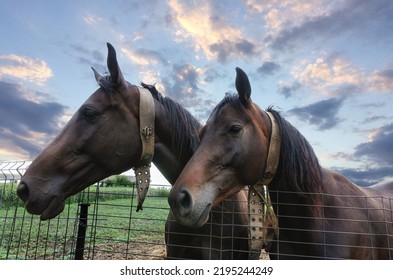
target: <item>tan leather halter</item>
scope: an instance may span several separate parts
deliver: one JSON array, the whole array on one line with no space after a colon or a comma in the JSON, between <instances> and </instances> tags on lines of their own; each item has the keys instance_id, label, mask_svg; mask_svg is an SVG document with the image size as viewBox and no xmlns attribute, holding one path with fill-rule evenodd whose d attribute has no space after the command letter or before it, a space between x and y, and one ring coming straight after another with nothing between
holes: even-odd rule
<instances>
[{"instance_id":1,"label":"tan leather halter","mask_svg":"<svg viewBox=\"0 0 393 280\"><path fill-rule=\"evenodd\" d=\"M272 129L265 171L260 181L256 184L249 187L249 200L248 204L249 226L249 246L251 253L260 253L263 245L267 243L267 214L275 215L271 208L271 204L267 187L273 179L277 170L280 154L281 139L279 133L279 127L272 113L266 112L271 122ZM273 225L276 234L278 234L278 229L277 224Z\"/></svg>"},{"instance_id":2,"label":"tan leather halter","mask_svg":"<svg viewBox=\"0 0 393 280\"><path fill-rule=\"evenodd\" d=\"M135 173L137 190L138 196L138 203L136 211L143 210L142 206L146 195L149 188L150 180L150 171L151 163L153 159L154 152L155 134L155 113L154 100L149 90L143 88L139 88L140 96L139 113L140 135L141 140L142 144L142 151L139 165L134 168Z\"/></svg>"}]
</instances>

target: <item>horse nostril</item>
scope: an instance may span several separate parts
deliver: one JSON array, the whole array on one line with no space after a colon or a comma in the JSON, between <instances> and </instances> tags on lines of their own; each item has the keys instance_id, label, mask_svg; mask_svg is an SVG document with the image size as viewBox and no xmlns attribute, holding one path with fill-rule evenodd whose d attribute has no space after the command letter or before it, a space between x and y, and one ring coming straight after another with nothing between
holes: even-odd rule
<instances>
[{"instance_id":1,"label":"horse nostril","mask_svg":"<svg viewBox=\"0 0 393 280\"><path fill-rule=\"evenodd\" d=\"M180 207L179 211L180 211L181 216L186 216L191 213L193 203L192 198L190 194L187 190L181 190L178 196L178 204Z\"/></svg>"},{"instance_id":2,"label":"horse nostril","mask_svg":"<svg viewBox=\"0 0 393 280\"><path fill-rule=\"evenodd\" d=\"M17 194L24 202L27 201L27 200L29 196L29 190L28 186L24 183L20 183L17 189Z\"/></svg>"}]
</instances>

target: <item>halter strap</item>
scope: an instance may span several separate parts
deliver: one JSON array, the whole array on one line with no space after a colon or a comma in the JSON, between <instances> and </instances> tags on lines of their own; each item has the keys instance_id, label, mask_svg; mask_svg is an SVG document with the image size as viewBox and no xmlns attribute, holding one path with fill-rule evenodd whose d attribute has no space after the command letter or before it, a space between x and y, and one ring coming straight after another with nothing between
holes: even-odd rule
<instances>
[{"instance_id":1,"label":"halter strap","mask_svg":"<svg viewBox=\"0 0 393 280\"><path fill-rule=\"evenodd\" d=\"M153 159L154 152L155 120L155 113L154 100L151 94L148 89L142 88L138 88L140 93L139 117L140 131L140 136L142 144L142 151L139 166L134 168L135 173L138 198L137 212L143 209L142 205L144 201L149 187L150 181L150 171L151 163Z\"/></svg>"},{"instance_id":2,"label":"halter strap","mask_svg":"<svg viewBox=\"0 0 393 280\"><path fill-rule=\"evenodd\" d=\"M267 246L268 240L267 233L268 229L267 225L268 215L275 215L271 208L271 204L269 194L267 187L273 179L277 170L280 154L281 139L279 133L279 127L276 120L271 112L266 112L271 122L272 129L265 171L260 181L249 188L248 203L249 229L249 242L250 254L260 253L264 245ZM276 222L273 226L274 228L275 234L278 234L278 227Z\"/></svg>"},{"instance_id":3,"label":"halter strap","mask_svg":"<svg viewBox=\"0 0 393 280\"><path fill-rule=\"evenodd\" d=\"M277 121L271 112L266 112L270 119L272 128L268 153L265 171L261 180L260 183L268 186L274 178L278 166L280 155L281 139L279 133L279 127Z\"/></svg>"}]
</instances>

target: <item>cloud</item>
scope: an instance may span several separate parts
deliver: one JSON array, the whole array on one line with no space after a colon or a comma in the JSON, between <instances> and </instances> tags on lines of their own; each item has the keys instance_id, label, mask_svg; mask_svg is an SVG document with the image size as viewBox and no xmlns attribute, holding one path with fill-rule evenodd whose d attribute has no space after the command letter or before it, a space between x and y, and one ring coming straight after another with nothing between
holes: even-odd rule
<instances>
[{"instance_id":1,"label":"cloud","mask_svg":"<svg viewBox=\"0 0 393 280\"><path fill-rule=\"evenodd\" d=\"M173 67L173 73L169 79L167 79L171 81L171 84L167 83L165 87L168 94L174 99L180 101L187 104L186 106L192 106L196 105L193 100L196 98L196 94L199 89L199 79L200 71L201 70L190 64L175 64Z\"/></svg>"},{"instance_id":2,"label":"cloud","mask_svg":"<svg viewBox=\"0 0 393 280\"><path fill-rule=\"evenodd\" d=\"M333 167L333 169L342 174L357 184L363 186L368 186L389 178L393 177L392 173L393 163L393 152L392 148L393 138L393 122L379 128L367 131L369 141L358 145L354 149L354 154L344 154L345 157L351 161L363 162L362 166L355 168L347 168Z\"/></svg>"},{"instance_id":3,"label":"cloud","mask_svg":"<svg viewBox=\"0 0 393 280\"><path fill-rule=\"evenodd\" d=\"M332 128L338 124L340 120L337 116L338 112L342 105L344 100L343 98L329 98L331 99L324 100L302 107L295 108L289 111L288 113L295 116L304 121L307 121L309 124L317 126L319 130L324 130Z\"/></svg>"},{"instance_id":4,"label":"cloud","mask_svg":"<svg viewBox=\"0 0 393 280\"><path fill-rule=\"evenodd\" d=\"M77 62L83 65L87 65L87 66L96 68L97 70L102 71L106 68L106 64L103 64L104 61L106 61L106 54L104 55L100 50L94 49L96 50L89 49L81 45L77 44L70 44L71 51L66 51L68 52L66 53L75 58Z\"/></svg>"},{"instance_id":5,"label":"cloud","mask_svg":"<svg viewBox=\"0 0 393 280\"><path fill-rule=\"evenodd\" d=\"M363 33L366 37L373 36L377 34L382 35L391 32L393 25L391 18L393 11L393 6L389 0L374 1L360 0L344 1L335 5L332 1L315 1L311 3L305 0L298 1L283 7L288 2L284 2L279 9L271 9L269 13L265 18L271 34L264 40L269 43L273 48L278 50L294 48L309 40L315 41L318 38L323 38L336 37L341 34L350 33L357 33L360 37Z\"/></svg>"},{"instance_id":6,"label":"cloud","mask_svg":"<svg viewBox=\"0 0 393 280\"><path fill-rule=\"evenodd\" d=\"M257 69L257 72L263 75L272 75L277 72L277 71L281 69L281 67L279 64L269 61L267 61L263 63L262 66Z\"/></svg>"},{"instance_id":7,"label":"cloud","mask_svg":"<svg viewBox=\"0 0 393 280\"><path fill-rule=\"evenodd\" d=\"M278 93L282 95L287 98L291 97L294 93L300 89L302 85L298 82L297 81L289 83L290 82L280 81L278 82L279 86Z\"/></svg>"},{"instance_id":8,"label":"cloud","mask_svg":"<svg viewBox=\"0 0 393 280\"><path fill-rule=\"evenodd\" d=\"M356 165L360 164L360 166L355 168L332 167L332 169L340 173L355 183L361 186L368 186L386 179L392 178L393 162L393 153L392 149L393 137L393 123L391 123L376 129L371 129L367 131L369 141L356 146L353 153L338 153L333 155L334 159L341 161L347 161L356 162Z\"/></svg>"},{"instance_id":9,"label":"cloud","mask_svg":"<svg viewBox=\"0 0 393 280\"><path fill-rule=\"evenodd\" d=\"M304 61L298 65L292 68L292 75L296 82L309 89L327 95L331 95L340 96L345 95L347 96L359 93L387 93L393 91L393 69L389 68L381 71L374 71L371 73L366 73L364 70L353 65L348 61L339 55L332 55L325 58L321 57L318 58L313 62Z\"/></svg>"},{"instance_id":10,"label":"cloud","mask_svg":"<svg viewBox=\"0 0 393 280\"><path fill-rule=\"evenodd\" d=\"M215 2L198 2L197 6L192 6L176 0L171 0L169 3L172 24L176 27L176 37L179 42L190 42L196 52L201 51L206 58L210 60L217 60L221 62L225 62L230 58L237 57L249 57L258 53L258 46L245 36L241 29L232 25L232 22L225 18L220 13L220 9L214 10Z\"/></svg>"},{"instance_id":11,"label":"cloud","mask_svg":"<svg viewBox=\"0 0 393 280\"><path fill-rule=\"evenodd\" d=\"M389 68L391 69L385 69L381 71L374 71L367 80L368 89L373 92L389 92L393 91L393 68Z\"/></svg>"},{"instance_id":12,"label":"cloud","mask_svg":"<svg viewBox=\"0 0 393 280\"><path fill-rule=\"evenodd\" d=\"M160 52L152 50L146 49L141 48L134 51L132 51L126 48L122 48L121 50L124 55L134 63L141 66L154 65L161 64L165 66L169 65L168 61Z\"/></svg>"},{"instance_id":13,"label":"cloud","mask_svg":"<svg viewBox=\"0 0 393 280\"><path fill-rule=\"evenodd\" d=\"M382 165L386 165L393 166L393 130L393 123L384 126L377 129L371 134L369 136L369 142L359 144L355 148L354 157L365 157L374 164Z\"/></svg>"},{"instance_id":14,"label":"cloud","mask_svg":"<svg viewBox=\"0 0 393 280\"><path fill-rule=\"evenodd\" d=\"M319 92L327 94L331 94L338 88L351 86L356 87L363 82L366 78L364 73L359 69L353 66L343 58L337 56L333 56L326 59L322 58L318 58L312 63L305 63L296 70L293 75L300 83Z\"/></svg>"},{"instance_id":15,"label":"cloud","mask_svg":"<svg viewBox=\"0 0 393 280\"><path fill-rule=\"evenodd\" d=\"M47 95L40 92L29 90L21 86L11 83L0 81L0 94L2 102L0 102L0 150L4 152L7 151L17 151L21 155L18 159L22 157L30 159L36 156L41 149L46 145L49 139L59 132L60 128L63 124L61 119L65 113L66 107L54 101L42 101L48 99Z\"/></svg>"},{"instance_id":16,"label":"cloud","mask_svg":"<svg viewBox=\"0 0 393 280\"><path fill-rule=\"evenodd\" d=\"M206 120L216 103L203 91L201 86L202 81L202 77L206 74L204 70L196 67L190 64L174 64L168 76L163 77L162 81L163 89L167 96L168 96L190 111L198 120ZM209 79L215 79L219 74L214 71L207 71Z\"/></svg>"},{"instance_id":17,"label":"cloud","mask_svg":"<svg viewBox=\"0 0 393 280\"><path fill-rule=\"evenodd\" d=\"M325 0L316 1L302 0L295 1L289 0L269 0L265 1L251 0L247 0L246 3L250 14L264 14L265 28L268 35L280 34L288 26L299 26L310 20L320 17L325 14L329 13L332 8L330 4L331 1Z\"/></svg>"},{"instance_id":18,"label":"cloud","mask_svg":"<svg viewBox=\"0 0 393 280\"><path fill-rule=\"evenodd\" d=\"M108 21L103 18L96 15L91 14L87 14L87 15L83 17L83 20L87 25L98 26L108 25Z\"/></svg>"},{"instance_id":19,"label":"cloud","mask_svg":"<svg viewBox=\"0 0 393 280\"><path fill-rule=\"evenodd\" d=\"M332 169L346 177L350 180L356 184L360 186L369 186L373 184L377 183L385 179L391 178L392 174L392 167L384 166L380 167L370 168L371 167L363 168L345 168L333 167Z\"/></svg>"},{"instance_id":20,"label":"cloud","mask_svg":"<svg viewBox=\"0 0 393 280\"><path fill-rule=\"evenodd\" d=\"M252 43L245 39L239 39L239 41L221 40L219 42L213 43L209 45L209 50L216 58L219 62L224 63L227 61L228 57L235 56L246 56L244 57L250 56L256 53L256 46Z\"/></svg>"},{"instance_id":21,"label":"cloud","mask_svg":"<svg viewBox=\"0 0 393 280\"><path fill-rule=\"evenodd\" d=\"M224 75L220 73L220 72L213 68L210 68L206 70L204 74L204 81L207 83L212 83L216 81L218 79L223 79L224 77Z\"/></svg>"},{"instance_id":22,"label":"cloud","mask_svg":"<svg viewBox=\"0 0 393 280\"><path fill-rule=\"evenodd\" d=\"M33 83L40 85L43 85L47 80L53 76L52 70L48 66L45 61L37 59L33 59L28 57L15 55L0 55L0 77L5 76L16 78L25 81Z\"/></svg>"}]
</instances>

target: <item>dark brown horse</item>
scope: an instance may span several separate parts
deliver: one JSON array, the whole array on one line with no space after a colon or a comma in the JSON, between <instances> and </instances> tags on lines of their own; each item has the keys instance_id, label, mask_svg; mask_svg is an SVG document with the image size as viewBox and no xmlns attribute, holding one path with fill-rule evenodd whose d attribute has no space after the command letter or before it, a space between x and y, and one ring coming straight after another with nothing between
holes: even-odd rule
<instances>
[{"instance_id":1,"label":"dark brown horse","mask_svg":"<svg viewBox=\"0 0 393 280\"><path fill-rule=\"evenodd\" d=\"M100 88L93 93L74 115L58 136L52 141L32 163L22 178L17 193L24 202L28 212L39 215L42 220L51 219L63 211L66 198L79 192L90 185L113 174L117 174L139 165L141 160L142 144L139 134L140 128L139 124L141 91L138 87L129 83L124 79L118 64L114 48L108 43L108 58L107 62L110 75L103 77L95 71L95 76ZM232 200L217 209L217 215L213 216L209 225L199 229L190 229L173 222L170 214L166 226L167 254L169 258L194 258L198 259L219 258L243 259L248 257L247 228L246 200L241 192ZM202 127L192 115L178 104L162 96L153 86L143 85L150 91L154 98L155 124L154 162L169 182L173 183L199 144L199 131ZM227 212L226 205L238 212ZM212 232L219 233L217 237L212 236Z\"/></svg>"},{"instance_id":2,"label":"dark brown horse","mask_svg":"<svg viewBox=\"0 0 393 280\"><path fill-rule=\"evenodd\" d=\"M266 112L262 110L250 100L251 88L247 75L237 67L236 87L239 95L227 95L215 108L201 134L201 144L182 172L172 189L169 198L171 208L178 221L188 226L202 226L207 219L211 208L241 189L243 185L252 185L259 181L268 181L270 195L278 221L279 234L270 251L270 258L275 259L393 259L393 181L386 181L367 188L357 186L338 173L321 167L312 148L306 139L289 123L270 107Z\"/></svg>"}]
</instances>

